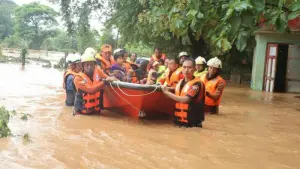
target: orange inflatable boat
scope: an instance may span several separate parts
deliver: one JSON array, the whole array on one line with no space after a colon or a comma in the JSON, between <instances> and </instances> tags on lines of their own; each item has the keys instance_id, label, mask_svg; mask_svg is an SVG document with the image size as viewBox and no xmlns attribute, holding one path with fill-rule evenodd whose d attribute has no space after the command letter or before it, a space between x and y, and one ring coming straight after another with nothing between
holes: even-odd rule
<instances>
[{"instance_id":1,"label":"orange inflatable boat","mask_svg":"<svg viewBox=\"0 0 300 169\"><path fill-rule=\"evenodd\" d=\"M160 86L154 85L148 85L138 84L123 82L113 82L106 85L104 89L103 102L104 109L112 110L115 111L120 112L132 117L137 118L157 117L161 115L165 115L172 116L174 111L175 106L175 102L169 98L166 97L162 92Z\"/></svg>"}]
</instances>

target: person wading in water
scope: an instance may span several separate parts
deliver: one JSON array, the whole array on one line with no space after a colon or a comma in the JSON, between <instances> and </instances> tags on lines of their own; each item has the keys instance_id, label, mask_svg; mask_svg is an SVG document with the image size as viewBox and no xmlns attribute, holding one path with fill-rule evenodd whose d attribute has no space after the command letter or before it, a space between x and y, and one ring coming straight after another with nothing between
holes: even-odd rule
<instances>
[{"instance_id":1,"label":"person wading in water","mask_svg":"<svg viewBox=\"0 0 300 169\"><path fill-rule=\"evenodd\" d=\"M112 77L108 77L104 72L104 71L96 66L96 61L95 56L93 52L86 51L83 55L82 54L81 60L83 67L83 72L78 73L75 77L74 82L77 91L75 101L73 114L96 114L101 112L101 106L102 108L101 102L102 96L100 91L103 87L105 81L111 82L117 80L116 78Z\"/></svg>"},{"instance_id":2,"label":"person wading in water","mask_svg":"<svg viewBox=\"0 0 300 169\"><path fill-rule=\"evenodd\" d=\"M205 85L201 82L199 78L194 78L193 74L195 70L195 61L188 58L183 62L183 66L182 72L184 76L184 79L180 80L175 89L175 94L171 93L168 88L169 87L163 86L161 87L164 94L168 97L176 101L174 116L175 116L174 123L178 125L182 125L188 127L202 127L202 123L204 120L204 109L205 89Z\"/></svg>"},{"instance_id":3,"label":"person wading in water","mask_svg":"<svg viewBox=\"0 0 300 169\"><path fill-rule=\"evenodd\" d=\"M66 97L65 104L68 106L74 106L75 97L76 91L73 81L76 74L82 71L82 66L80 62L80 55L76 54L72 54L68 56L66 60L69 65L69 66L65 73L64 72L63 87L66 92Z\"/></svg>"},{"instance_id":4,"label":"person wading in water","mask_svg":"<svg viewBox=\"0 0 300 169\"><path fill-rule=\"evenodd\" d=\"M205 113L216 114L220 113L219 112L219 107L224 88L225 88L226 84L225 80L219 75L222 68L222 64L220 60L216 57L211 59L207 62L208 68L208 73L204 74L200 77L200 79L205 85L206 89L205 108Z\"/></svg>"}]
</instances>

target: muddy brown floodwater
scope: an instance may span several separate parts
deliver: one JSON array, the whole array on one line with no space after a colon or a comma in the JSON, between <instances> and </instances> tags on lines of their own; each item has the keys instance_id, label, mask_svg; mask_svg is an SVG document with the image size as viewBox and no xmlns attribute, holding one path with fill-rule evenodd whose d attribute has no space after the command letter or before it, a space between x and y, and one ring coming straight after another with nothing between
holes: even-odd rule
<instances>
[{"instance_id":1,"label":"muddy brown floodwater","mask_svg":"<svg viewBox=\"0 0 300 169\"><path fill-rule=\"evenodd\" d=\"M39 66L29 65L23 70L18 65L0 64L1 79L0 88L0 104L10 109L14 109L19 113L28 113L32 115L27 121L20 120L20 115L13 116L9 125L15 137L0 139L0 169L21 169L25 168L50 169L56 169L65 168L70 169L117 168L150 169L158 168L221 169L285 169L300 168L300 98L293 94L272 94L259 92L244 88L226 88L221 108L221 114L217 116L207 116L203 129L195 128L179 128L172 125L171 121L163 120L148 121L136 120L111 112L104 111L104 115L98 116L72 116L72 109L64 106L64 92L61 87L62 72L51 69L44 69ZM31 143L24 144L21 135L28 132L31 138Z\"/></svg>"}]
</instances>

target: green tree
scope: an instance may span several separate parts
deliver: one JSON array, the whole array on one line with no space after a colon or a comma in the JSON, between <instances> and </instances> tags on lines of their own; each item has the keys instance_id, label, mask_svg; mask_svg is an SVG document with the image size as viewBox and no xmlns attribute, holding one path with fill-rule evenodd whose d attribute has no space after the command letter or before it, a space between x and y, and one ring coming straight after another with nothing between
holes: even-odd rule
<instances>
[{"instance_id":1,"label":"green tree","mask_svg":"<svg viewBox=\"0 0 300 169\"><path fill-rule=\"evenodd\" d=\"M77 42L76 38L72 38L74 37L68 35L68 33L61 31L57 31L56 35L55 37L51 37L45 40L42 46L42 49L46 50L61 51L76 51L77 49Z\"/></svg>"},{"instance_id":2,"label":"green tree","mask_svg":"<svg viewBox=\"0 0 300 169\"><path fill-rule=\"evenodd\" d=\"M50 36L53 36L55 32L55 28L57 24L57 22L55 18L57 14L54 10L49 7L35 2L36 3L32 3L21 6L16 8L14 12L15 25L14 28L16 35L28 41L29 41L29 47L33 49L40 49L40 48L44 41L46 39Z\"/></svg>"},{"instance_id":3,"label":"green tree","mask_svg":"<svg viewBox=\"0 0 300 169\"><path fill-rule=\"evenodd\" d=\"M159 46L164 48L169 51L188 50L195 56L209 54L213 56L223 55L228 52L234 45L240 51L253 49L253 32L259 29L259 21L263 15L266 25L273 25L275 30L283 32L288 31L287 26L288 20L299 16L299 0L204 0L170 0L166 1L160 0L109 0L109 8L96 5L92 6L98 8L110 17L107 27L115 26L118 29L123 40L127 42L139 44L141 42L149 46ZM74 7L69 4L61 3L63 16L68 16L67 23L72 23L72 18L70 13L79 13L83 11L82 4ZM86 11L91 11L91 7ZM92 2L88 0L84 2Z\"/></svg>"},{"instance_id":4,"label":"green tree","mask_svg":"<svg viewBox=\"0 0 300 169\"><path fill-rule=\"evenodd\" d=\"M13 33L13 24L12 13L15 7L17 7L17 6L13 1L9 0L0 0L0 40L2 40L9 36Z\"/></svg>"},{"instance_id":5,"label":"green tree","mask_svg":"<svg viewBox=\"0 0 300 169\"><path fill-rule=\"evenodd\" d=\"M79 32L78 33L77 39L78 43L78 51L82 53L84 52L86 48L90 47L97 48L97 42L92 31L87 28L81 28Z\"/></svg>"},{"instance_id":6,"label":"green tree","mask_svg":"<svg viewBox=\"0 0 300 169\"><path fill-rule=\"evenodd\" d=\"M221 55L230 50L234 44L240 52L247 47L248 41L251 37L252 33L259 28L257 24L262 13L268 22L265 23L274 25L278 31L286 31L288 18L286 14L290 12L289 19L299 16L299 1L294 1L276 0L264 2L260 0L224 0L220 1L212 0L203 1L199 0L171 0L167 1L155 0L146 1L134 0L115 0L111 5L114 12L111 17L111 23L117 26L125 39L128 39L129 42L141 39L144 41L155 41L156 38L160 39L171 40L175 38L181 41L182 45L190 47L193 55L203 54L208 49L212 55Z\"/></svg>"},{"instance_id":7,"label":"green tree","mask_svg":"<svg viewBox=\"0 0 300 169\"><path fill-rule=\"evenodd\" d=\"M84 50L88 47L94 47L94 49L97 45L97 34L93 29L92 31L90 25L90 21L89 19L96 13L94 12L100 11L101 7L101 2L97 1L87 0L50 0L51 2L60 4L61 6L62 16L65 22L69 35L76 37L77 42L76 44L79 52L84 52Z\"/></svg>"},{"instance_id":8,"label":"green tree","mask_svg":"<svg viewBox=\"0 0 300 169\"><path fill-rule=\"evenodd\" d=\"M100 37L100 44L108 44L112 45L113 49L114 48L118 47L116 46L117 44L117 40L114 36L112 32L112 28L107 28L109 29L104 29L100 32L102 32L102 35Z\"/></svg>"},{"instance_id":9,"label":"green tree","mask_svg":"<svg viewBox=\"0 0 300 169\"><path fill-rule=\"evenodd\" d=\"M9 48L28 48L28 42L25 40L15 35L12 35L12 36L5 38L2 43L3 46Z\"/></svg>"},{"instance_id":10,"label":"green tree","mask_svg":"<svg viewBox=\"0 0 300 169\"><path fill-rule=\"evenodd\" d=\"M106 14L102 12L104 1L102 0L48 0L53 3L58 4L61 6L62 17L65 22L65 24L69 33L76 32L80 26L84 26L89 27L89 18L90 18L94 15L98 15L102 16ZM99 14L101 11L101 15Z\"/></svg>"}]
</instances>

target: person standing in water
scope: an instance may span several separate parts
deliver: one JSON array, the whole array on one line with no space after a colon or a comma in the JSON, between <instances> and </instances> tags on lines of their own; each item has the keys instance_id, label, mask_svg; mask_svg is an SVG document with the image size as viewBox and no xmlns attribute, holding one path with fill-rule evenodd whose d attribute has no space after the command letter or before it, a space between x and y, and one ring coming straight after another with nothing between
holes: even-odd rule
<instances>
[{"instance_id":1,"label":"person standing in water","mask_svg":"<svg viewBox=\"0 0 300 169\"><path fill-rule=\"evenodd\" d=\"M64 74L63 83L63 88L65 89L66 93L66 97L65 104L68 106L74 106L75 97L76 91L75 86L73 82L75 75L81 71L82 71L82 66L80 62L80 55L76 54L72 54L68 56L66 60L67 64L69 65L68 68Z\"/></svg>"},{"instance_id":2,"label":"person standing in water","mask_svg":"<svg viewBox=\"0 0 300 169\"><path fill-rule=\"evenodd\" d=\"M205 58L204 58L200 56L198 57L197 57L195 61L196 63L196 70L194 74L195 77L201 77L202 75L207 73L207 69L205 68L206 64L206 62Z\"/></svg>"},{"instance_id":3,"label":"person standing in water","mask_svg":"<svg viewBox=\"0 0 300 169\"><path fill-rule=\"evenodd\" d=\"M74 83L77 91L75 101L73 114L86 114L84 115L92 114L96 114L101 112L101 106L102 108L101 102L102 96L100 91L103 87L105 81L112 82L110 81L118 80L117 79L113 77L109 77L104 73L102 69L98 68L97 69L95 55L93 55L93 52L88 52L88 51L81 56L81 60L83 68L83 71L77 74L74 79Z\"/></svg>"},{"instance_id":4,"label":"person standing in water","mask_svg":"<svg viewBox=\"0 0 300 169\"><path fill-rule=\"evenodd\" d=\"M182 71L185 79L180 80L175 89L175 94L169 91L168 87L164 86L161 87L164 94L168 97L176 101L175 110L174 117L175 115L174 123L178 125L182 125L188 127L202 127L202 122L205 120L204 113L205 85L201 82L199 78L194 78L193 74L195 70L195 61L188 58L183 63L183 67Z\"/></svg>"},{"instance_id":5,"label":"person standing in water","mask_svg":"<svg viewBox=\"0 0 300 169\"><path fill-rule=\"evenodd\" d=\"M211 59L207 62L208 68L208 73L204 74L200 77L200 80L204 83L206 88L205 108L205 113L216 114L220 113L219 112L219 107L223 93L223 91L226 85L226 81L219 75L221 71L222 67L222 65L221 60L220 60L216 57Z\"/></svg>"}]
</instances>

